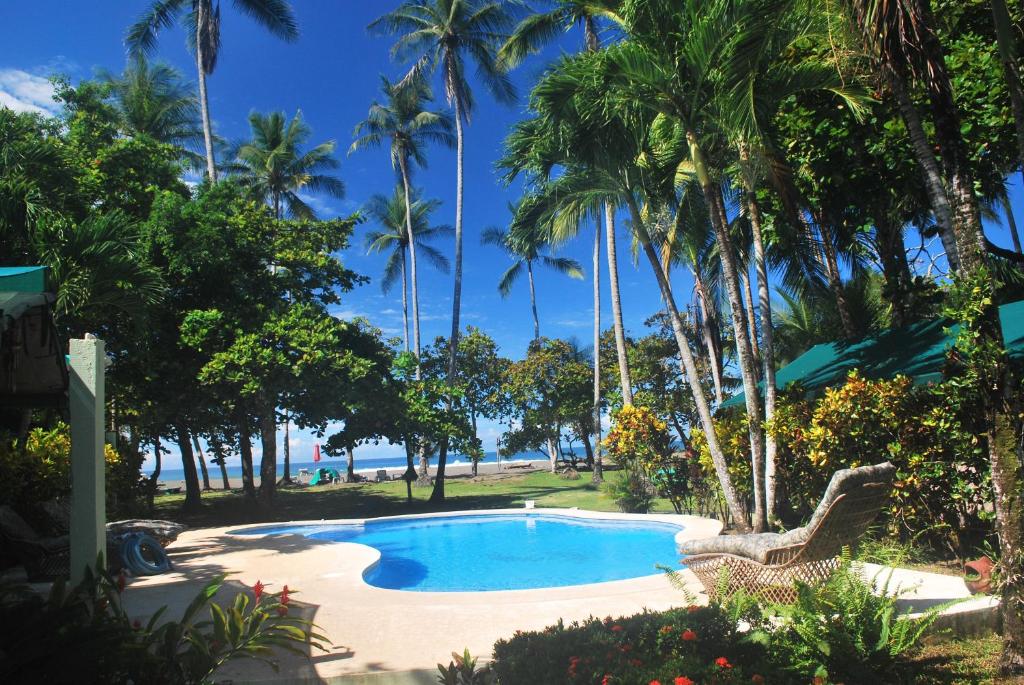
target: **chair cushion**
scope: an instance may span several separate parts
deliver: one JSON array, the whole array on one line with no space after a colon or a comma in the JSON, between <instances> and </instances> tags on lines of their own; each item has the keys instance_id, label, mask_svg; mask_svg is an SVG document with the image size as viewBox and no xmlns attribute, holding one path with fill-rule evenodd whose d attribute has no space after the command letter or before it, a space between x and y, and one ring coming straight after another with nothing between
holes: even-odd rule
<instances>
[{"instance_id":1,"label":"chair cushion","mask_svg":"<svg viewBox=\"0 0 1024 685\"><path fill-rule=\"evenodd\" d=\"M771 550L803 543L821 522L832 503L841 495L845 494L866 483L891 482L895 476L896 469L890 462L837 471L833 476L820 503L806 526L783 533L768 533L724 536L684 541L678 548L685 555L706 554L732 554L763 563Z\"/></svg>"},{"instance_id":2,"label":"chair cushion","mask_svg":"<svg viewBox=\"0 0 1024 685\"><path fill-rule=\"evenodd\" d=\"M0 534L11 540L34 542L39 541L39 536L35 530L16 512L10 506L4 505L0 507Z\"/></svg>"}]
</instances>

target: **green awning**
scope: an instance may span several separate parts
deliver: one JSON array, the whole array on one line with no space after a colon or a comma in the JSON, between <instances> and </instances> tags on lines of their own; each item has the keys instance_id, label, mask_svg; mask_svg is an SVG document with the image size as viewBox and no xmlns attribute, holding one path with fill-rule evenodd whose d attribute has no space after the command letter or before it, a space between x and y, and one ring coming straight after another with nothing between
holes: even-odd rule
<instances>
[{"instance_id":1,"label":"green awning","mask_svg":"<svg viewBox=\"0 0 1024 685\"><path fill-rule=\"evenodd\" d=\"M913 324L899 329L890 329L854 342L840 341L816 345L792 362L776 372L776 383L779 390L796 381L810 392L841 383L852 369L856 369L865 377L874 379L889 378L899 375L910 376L916 384L941 381L947 351L952 345L960 324L950 324L949 320L940 319ZM1011 358L1024 359L1024 299L998 307L1005 343ZM722 402L721 408L743 406L745 396L741 393Z\"/></svg>"},{"instance_id":2,"label":"green awning","mask_svg":"<svg viewBox=\"0 0 1024 685\"><path fill-rule=\"evenodd\" d=\"M47 291L47 266L26 266L24 267L0 267L0 292L25 292L38 293Z\"/></svg>"}]
</instances>

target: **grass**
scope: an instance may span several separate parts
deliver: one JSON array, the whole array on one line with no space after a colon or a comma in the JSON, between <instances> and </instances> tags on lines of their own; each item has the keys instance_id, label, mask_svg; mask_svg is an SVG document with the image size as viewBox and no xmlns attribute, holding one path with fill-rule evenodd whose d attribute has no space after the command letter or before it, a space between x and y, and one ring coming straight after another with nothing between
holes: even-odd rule
<instances>
[{"instance_id":1,"label":"grass","mask_svg":"<svg viewBox=\"0 0 1024 685\"><path fill-rule=\"evenodd\" d=\"M907 671L914 674L912 685L1024 685L1024 677L998 677L998 666L1001 647L1001 638L995 635L965 639L926 646L913 656L907 666Z\"/></svg>"},{"instance_id":2,"label":"grass","mask_svg":"<svg viewBox=\"0 0 1024 685\"><path fill-rule=\"evenodd\" d=\"M505 474L476 478L461 475L446 478L446 500L441 503L429 503L430 488L413 487L413 501L407 501L405 482L342 484L310 487L299 485L279 488L272 508L255 507L245 502L240 491L213 490L203 494L201 511L188 513L180 511L185 495L163 495L156 498L156 517L180 521L195 527L235 525L240 523L343 518L363 518L402 514L475 509L522 508L526 500L534 500L538 507L577 508L601 511L618 511L615 501L591 482L587 472L578 480L567 480L545 471L534 471L521 474ZM654 500L653 513L672 513L672 506L666 499ZM619 472L608 471L605 479L619 478Z\"/></svg>"}]
</instances>

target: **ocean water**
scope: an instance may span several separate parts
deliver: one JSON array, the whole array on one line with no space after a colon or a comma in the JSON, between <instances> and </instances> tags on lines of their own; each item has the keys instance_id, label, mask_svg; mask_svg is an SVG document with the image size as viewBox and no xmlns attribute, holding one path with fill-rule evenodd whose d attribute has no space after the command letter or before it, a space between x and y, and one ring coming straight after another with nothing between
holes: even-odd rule
<instances>
[{"instance_id":1,"label":"ocean water","mask_svg":"<svg viewBox=\"0 0 1024 685\"><path fill-rule=\"evenodd\" d=\"M683 527L659 522L588 519L545 514L494 514L373 521L361 525L343 524L312 526L270 526L236 531L241 534L300 534L314 540L361 543L381 551L381 561L363 573L365 582L387 589L445 592L510 590L564 586L612 581L659 574L658 565L680 568L675 537Z\"/></svg>"},{"instance_id":2,"label":"ocean water","mask_svg":"<svg viewBox=\"0 0 1024 685\"><path fill-rule=\"evenodd\" d=\"M406 468L406 459L405 455L388 457L359 458L357 449L355 464L356 471L362 473L372 473L380 469L394 470ZM343 470L347 467L347 459L343 457L330 457L324 454L319 464L305 460L297 461L294 455L290 464L293 477L302 467L311 470L318 467L328 467ZM547 458L543 452L527 452L508 457L503 455L500 462L507 463L523 462ZM175 469L163 468L160 474L160 481L169 481L184 480L184 472L181 468ZM460 465L470 463L469 459L461 455L449 454L447 461L447 465ZM230 478L242 478L241 465L228 463L227 470ZM486 452L481 464L497 462L497 452ZM220 478L219 466L208 463L211 479ZM283 476L283 456L278 453L278 477ZM258 477L259 461L256 457L254 467ZM436 466L436 456L429 461L432 469Z\"/></svg>"}]
</instances>

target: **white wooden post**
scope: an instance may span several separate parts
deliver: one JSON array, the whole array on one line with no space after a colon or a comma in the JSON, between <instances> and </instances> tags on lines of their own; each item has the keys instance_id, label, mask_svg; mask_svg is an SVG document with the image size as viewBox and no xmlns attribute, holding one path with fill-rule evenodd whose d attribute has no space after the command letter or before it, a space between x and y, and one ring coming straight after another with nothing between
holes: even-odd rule
<instances>
[{"instance_id":1,"label":"white wooden post","mask_svg":"<svg viewBox=\"0 0 1024 685\"><path fill-rule=\"evenodd\" d=\"M104 429L105 357L103 341L92 337L70 340L69 389L69 405L71 425L71 489L72 511L70 536L71 554L71 582L77 582L83 577L85 569L94 565L98 555L106 550L105 523L105 486Z\"/></svg>"}]
</instances>

